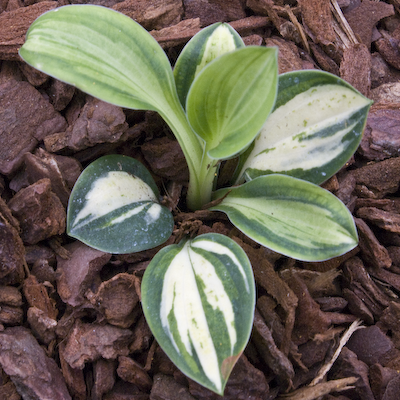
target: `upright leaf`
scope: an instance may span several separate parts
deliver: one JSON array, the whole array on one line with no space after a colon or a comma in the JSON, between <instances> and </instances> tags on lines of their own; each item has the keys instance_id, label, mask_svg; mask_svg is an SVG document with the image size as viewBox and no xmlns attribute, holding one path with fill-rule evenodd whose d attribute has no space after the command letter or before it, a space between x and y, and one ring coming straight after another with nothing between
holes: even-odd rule
<instances>
[{"instance_id":1,"label":"upright leaf","mask_svg":"<svg viewBox=\"0 0 400 400\"><path fill-rule=\"evenodd\" d=\"M321 71L312 70L293 72L281 75L279 81L278 97L275 107L254 143L252 150L243 166L239 181L253 179L258 176L274 173L281 173L304 179L317 184L324 182L341 168L357 149L361 139L371 101L363 96L346 82L331 74Z\"/></svg>"},{"instance_id":2,"label":"upright leaf","mask_svg":"<svg viewBox=\"0 0 400 400\"><path fill-rule=\"evenodd\" d=\"M67 222L67 231L69 235L78 239L91 247L110 253L131 253L153 248L167 240L170 236L174 225L172 216L168 209L158 203L158 189L151 175L141 163L133 158L116 155L100 157L85 169L75 184L69 200Z\"/></svg>"},{"instance_id":3,"label":"upright leaf","mask_svg":"<svg viewBox=\"0 0 400 400\"><path fill-rule=\"evenodd\" d=\"M211 233L200 236L192 240L163 248L153 259L146 269L142 283L142 304L146 319L158 343L169 357L183 373L207 388L222 395L231 370L247 344L251 331L254 311L255 299L254 279L249 261L243 250L231 239L225 236Z\"/></svg>"},{"instance_id":4,"label":"upright leaf","mask_svg":"<svg viewBox=\"0 0 400 400\"><path fill-rule=\"evenodd\" d=\"M221 190L216 193L216 197L221 198L227 194L220 204L209 209L222 211L226 213L233 224L250 238L263 245L275 251L296 259L308 261L322 261L346 253L355 247L358 242L358 236L352 216L344 204L331 193L312 183L284 175L273 174L259 177L240 186Z\"/></svg>"},{"instance_id":5,"label":"upright leaf","mask_svg":"<svg viewBox=\"0 0 400 400\"><path fill-rule=\"evenodd\" d=\"M221 55L245 46L243 41L240 36L229 24L223 23L216 23L199 31L186 45L180 54L176 62L174 70L174 75L179 98L183 107L185 107L187 94L192 83L196 75L210 62Z\"/></svg>"},{"instance_id":6,"label":"upright leaf","mask_svg":"<svg viewBox=\"0 0 400 400\"><path fill-rule=\"evenodd\" d=\"M193 82L188 94L186 108L189 121L195 131L206 143L206 148L209 157L216 159L227 159L239 153L251 143L265 122L275 102L277 86L277 52L276 48L256 47L250 46L222 55L204 67Z\"/></svg>"},{"instance_id":7,"label":"upright leaf","mask_svg":"<svg viewBox=\"0 0 400 400\"><path fill-rule=\"evenodd\" d=\"M189 167L190 179L188 193L188 204L194 204L199 185L197 166L201 163L204 150L204 146L190 126L178 98L171 66L164 51L147 31L130 18L109 8L91 5L69 5L48 12L39 17L28 30L25 43L20 50L20 55L28 64L45 73L70 84L104 101L127 108L155 110L162 116L174 133L184 153Z\"/></svg>"},{"instance_id":8,"label":"upright leaf","mask_svg":"<svg viewBox=\"0 0 400 400\"><path fill-rule=\"evenodd\" d=\"M176 98L174 79L169 62L163 50L147 31L129 17L105 7L90 5L75 5L61 7L43 14L32 24L27 33L25 43L20 50L20 55L27 63L51 76L73 85L98 98L119 106L137 109L164 110L172 98Z\"/></svg>"}]
</instances>

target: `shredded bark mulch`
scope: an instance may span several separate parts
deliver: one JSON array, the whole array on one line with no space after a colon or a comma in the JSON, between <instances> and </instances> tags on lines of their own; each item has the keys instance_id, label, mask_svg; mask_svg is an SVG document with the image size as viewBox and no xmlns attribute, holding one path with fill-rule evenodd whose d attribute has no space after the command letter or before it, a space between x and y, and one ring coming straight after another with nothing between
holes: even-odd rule
<instances>
[{"instance_id":1,"label":"shredded bark mulch","mask_svg":"<svg viewBox=\"0 0 400 400\"><path fill-rule=\"evenodd\" d=\"M140 284L145 268L158 249L127 255L113 255L89 248L65 235L66 206L73 185L83 168L101 155L117 153L135 157L149 168L175 217L175 232L165 245L178 241L185 234L217 232L229 235L243 247L252 262L257 286L257 304L251 340L229 379L223 399L264 400L281 399L398 400L400 389L400 157L400 1L338 0L110 0L88 1L116 9L139 22L157 39L173 63L185 43L203 27L218 21L228 22L240 33L247 45L279 46L279 71L319 68L342 77L374 101L359 150L343 169L323 185L345 203L354 215L360 238L359 246L346 255L321 263L298 262L258 246L230 225L225 215L206 211L185 212L183 201L189 175L182 152L165 124L155 113L126 110L104 103L30 68L17 57L29 25L42 13L69 1L0 0L0 399L212 400L221 398L185 377L168 359L153 338L142 314Z\"/></svg>"}]
</instances>

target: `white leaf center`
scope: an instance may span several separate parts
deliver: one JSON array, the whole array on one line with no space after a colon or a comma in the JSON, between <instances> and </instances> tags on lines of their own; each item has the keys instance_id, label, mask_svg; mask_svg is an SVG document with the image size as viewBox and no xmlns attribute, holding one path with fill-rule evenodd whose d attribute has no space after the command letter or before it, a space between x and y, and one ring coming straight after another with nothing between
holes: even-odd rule
<instances>
[{"instance_id":1,"label":"white leaf center","mask_svg":"<svg viewBox=\"0 0 400 400\"><path fill-rule=\"evenodd\" d=\"M85 197L86 202L84 206L77 215L72 226L75 227L81 221L89 217L89 221L100 217L122 207L136 202L149 200L157 203L157 199L151 188L142 180L124 171L110 171L107 175L95 180ZM152 216L158 216L158 210L153 209ZM142 210L136 209L131 211L132 215Z\"/></svg>"}]
</instances>

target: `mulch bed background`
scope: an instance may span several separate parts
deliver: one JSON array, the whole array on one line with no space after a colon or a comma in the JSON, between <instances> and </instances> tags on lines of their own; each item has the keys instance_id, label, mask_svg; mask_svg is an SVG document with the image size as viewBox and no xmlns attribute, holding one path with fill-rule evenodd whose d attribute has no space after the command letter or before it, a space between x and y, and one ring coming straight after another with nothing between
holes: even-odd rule
<instances>
[{"instance_id":1,"label":"mulch bed background","mask_svg":"<svg viewBox=\"0 0 400 400\"><path fill-rule=\"evenodd\" d=\"M221 398L186 378L168 359L151 336L140 307L140 282L145 268L158 249L127 255L111 255L89 248L65 235L66 208L70 191L82 168L103 154L118 153L138 158L151 170L175 219L175 230L167 245L186 235L213 231L229 235L245 249L253 265L257 286L257 307L251 340L235 368L226 389L224 399L312 399L397 400L400 395L400 200L399 196L400 168L400 0L377 1L343 0L124 0L89 0L128 14L152 33L173 63L185 43L201 28L217 21L230 22L248 45L279 46L279 71L319 68L342 77L374 101L361 145L343 169L323 185L346 204L354 215L361 240L357 248L342 257L320 263L305 263L283 257L250 241L233 228L222 214L205 211L186 213L181 199L187 187L187 168L179 146L161 119L153 112L123 110L97 100L28 67L17 56L28 26L41 14L68 1L0 0L0 399L39 399L208 400ZM346 329L357 320L363 327L346 336ZM336 350L335 361L325 374L320 374L321 367L329 365Z\"/></svg>"}]
</instances>

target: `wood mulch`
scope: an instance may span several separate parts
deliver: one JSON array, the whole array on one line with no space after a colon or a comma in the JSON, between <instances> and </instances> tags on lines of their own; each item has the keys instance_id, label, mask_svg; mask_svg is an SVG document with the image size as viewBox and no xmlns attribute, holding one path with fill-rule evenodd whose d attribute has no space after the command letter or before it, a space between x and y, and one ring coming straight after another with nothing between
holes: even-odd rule
<instances>
[{"instance_id":1,"label":"wood mulch","mask_svg":"<svg viewBox=\"0 0 400 400\"><path fill-rule=\"evenodd\" d=\"M123 110L97 100L28 67L18 57L18 48L23 44L26 30L34 19L47 10L67 4L68 0L53 1L19 0L0 0L0 399L209 400L221 398L186 378L168 359L155 342L144 319L140 304L140 285L142 274L157 249L124 256L103 253L68 238L65 232L66 207L70 191L82 168L101 155L115 153L133 156L149 166L175 218L176 228L167 245L185 234L212 231L228 234L244 247L252 263L257 285L257 305L252 336L226 387L224 399L263 400L278 399L398 400L400 389L400 201L400 0L286 0L94 0L89 2L111 7L139 21L159 42L173 62L183 45L201 28L217 21L229 21L248 44L279 46L279 72L315 68L326 70L345 79L374 101L361 146L351 161L323 186L339 197L354 214L360 238L359 246L347 255L322 263L299 262L276 254L249 241L230 225L224 215L205 211L185 213L180 200L187 186L187 170L181 150L163 122L152 112Z\"/></svg>"}]
</instances>

